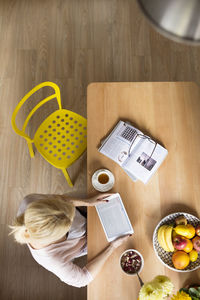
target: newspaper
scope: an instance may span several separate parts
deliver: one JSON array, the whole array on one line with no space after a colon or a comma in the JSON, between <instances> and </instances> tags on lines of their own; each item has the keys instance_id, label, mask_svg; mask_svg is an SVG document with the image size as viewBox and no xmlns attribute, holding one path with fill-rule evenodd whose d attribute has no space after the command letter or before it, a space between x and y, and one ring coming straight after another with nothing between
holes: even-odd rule
<instances>
[{"instance_id":1,"label":"newspaper","mask_svg":"<svg viewBox=\"0 0 200 300\"><path fill-rule=\"evenodd\" d=\"M118 192L108 197L109 201L108 203L101 203L95 206L99 217L107 239L110 242L121 236L129 234L131 234L134 232L131 224L127 214L120 196Z\"/></svg>"},{"instance_id":2,"label":"newspaper","mask_svg":"<svg viewBox=\"0 0 200 300\"><path fill-rule=\"evenodd\" d=\"M99 149L100 153L101 153L110 158L120 165L133 181L140 180L146 184L154 173L159 167L165 158L168 153L166 149L154 141L148 136L144 135L140 130L127 123L123 121L119 121L108 137L104 141Z\"/></svg>"}]
</instances>

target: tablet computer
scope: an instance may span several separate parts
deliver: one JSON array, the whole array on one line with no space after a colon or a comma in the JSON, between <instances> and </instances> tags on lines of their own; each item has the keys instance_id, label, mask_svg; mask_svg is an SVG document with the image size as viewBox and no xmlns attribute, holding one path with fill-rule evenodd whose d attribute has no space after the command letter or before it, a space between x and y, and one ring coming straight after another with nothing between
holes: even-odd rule
<instances>
[{"instance_id":1,"label":"tablet computer","mask_svg":"<svg viewBox=\"0 0 200 300\"><path fill-rule=\"evenodd\" d=\"M96 210L98 214L101 223L107 239L110 242L121 236L130 234L135 233L133 229L126 211L119 193L117 193L108 197L109 202L101 203L100 203L96 206Z\"/></svg>"}]
</instances>

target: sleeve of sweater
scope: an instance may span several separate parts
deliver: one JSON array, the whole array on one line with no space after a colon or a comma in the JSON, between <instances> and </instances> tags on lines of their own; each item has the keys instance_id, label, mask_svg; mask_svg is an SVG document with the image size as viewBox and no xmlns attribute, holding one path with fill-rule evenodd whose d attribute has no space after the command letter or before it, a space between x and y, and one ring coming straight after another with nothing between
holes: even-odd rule
<instances>
[{"instance_id":1,"label":"sleeve of sweater","mask_svg":"<svg viewBox=\"0 0 200 300\"><path fill-rule=\"evenodd\" d=\"M55 255L48 255L47 253L40 256L38 252L34 253L33 254L31 250L33 257L36 261L38 263L43 267L54 274L62 281L69 285L71 285L75 287L80 287L78 288L88 285L93 279L91 273L87 270L86 266L82 268L75 264L71 261L66 261L65 257L63 256L58 255L54 254Z\"/></svg>"},{"instance_id":2,"label":"sleeve of sweater","mask_svg":"<svg viewBox=\"0 0 200 300\"><path fill-rule=\"evenodd\" d=\"M71 262L69 262L67 267L66 269L62 271L62 273L60 277L60 280L72 286L78 287L78 288L86 286L93 280L93 278L89 271L88 271L86 267L81 268L75 264Z\"/></svg>"},{"instance_id":3,"label":"sleeve of sweater","mask_svg":"<svg viewBox=\"0 0 200 300\"><path fill-rule=\"evenodd\" d=\"M81 287L83 287L89 284L93 279L92 275L90 273L87 269L88 268L84 267L82 268L72 262L63 263L59 261L60 262L55 262L54 260L54 262L50 268L48 269L52 272L57 276L61 279L60 280L64 282L69 285L80 288Z\"/></svg>"}]
</instances>

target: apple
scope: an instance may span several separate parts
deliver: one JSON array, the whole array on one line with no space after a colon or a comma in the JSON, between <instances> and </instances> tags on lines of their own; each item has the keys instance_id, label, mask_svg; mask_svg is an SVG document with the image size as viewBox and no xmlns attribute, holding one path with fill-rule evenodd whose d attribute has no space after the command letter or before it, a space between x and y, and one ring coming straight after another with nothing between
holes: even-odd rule
<instances>
[{"instance_id":1,"label":"apple","mask_svg":"<svg viewBox=\"0 0 200 300\"><path fill-rule=\"evenodd\" d=\"M174 237L173 240L173 244L174 248L178 250L182 250L186 247L187 243L187 240L182 237L183 236L178 235Z\"/></svg>"},{"instance_id":2,"label":"apple","mask_svg":"<svg viewBox=\"0 0 200 300\"><path fill-rule=\"evenodd\" d=\"M198 252L200 252L200 237L198 236L196 236L196 237L192 239L194 249Z\"/></svg>"},{"instance_id":3,"label":"apple","mask_svg":"<svg viewBox=\"0 0 200 300\"><path fill-rule=\"evenodd\" d=\"M200 225L198 225L195 230L196 231L196 235L200 236Z\"/></svg>"}]
</instances>

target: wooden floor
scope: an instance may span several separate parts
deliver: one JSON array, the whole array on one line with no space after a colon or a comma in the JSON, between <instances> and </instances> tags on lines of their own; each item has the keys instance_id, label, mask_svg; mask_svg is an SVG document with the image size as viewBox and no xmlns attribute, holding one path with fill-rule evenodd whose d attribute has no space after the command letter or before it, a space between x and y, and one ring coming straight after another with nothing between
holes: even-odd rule
<instances>
[{"instance_id":1,"label":"wooden floor","mask_svg":"<svg viewBox=\"0 0 200 300\"><path fill-rule=\"evenodd\" d=\"M34 159L30 159L27 147L24 140L15 134L12 130L10 121L13 110L19 101L32 87L43 81L53 81L60 85L63 107L69 109L86 116L86 89L89 82L118 81L200 81L200 48L181 45L166 39L154 31L143 17L134 0L19 0L0 0L0 103L1 107L0 124L0 161L1 177L0 218L1 222L0 239L0 300L36 300L86 299L86 288L78 289L68 286L41 267L33 260L26 246L17 245L8 234L8 228L16 214L20 202L25 195L32 192L43 193L58 193L71 192L62 174L51 166L37 153ZM86 195L86 154L72 166L69 171L72 179L76 181L72 193L78 195ZM32 121L32 128L41 121L44 114L49 110L47 105ZM20 122L25 115L27 108L21 113Z\"/></svg>"}]
</instances>

